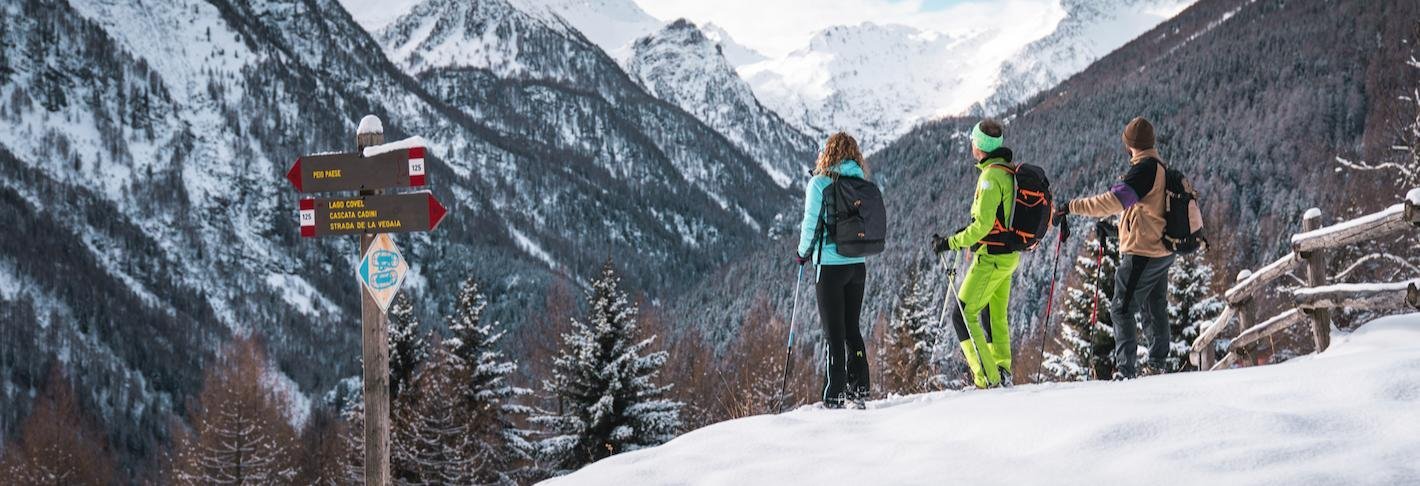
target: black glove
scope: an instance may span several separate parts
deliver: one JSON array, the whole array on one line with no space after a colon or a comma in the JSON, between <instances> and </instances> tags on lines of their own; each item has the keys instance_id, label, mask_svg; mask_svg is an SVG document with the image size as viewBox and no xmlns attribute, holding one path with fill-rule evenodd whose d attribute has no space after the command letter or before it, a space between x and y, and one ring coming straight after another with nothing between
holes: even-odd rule
<instances>
[{"instance_id":1,"label":"black glove","mask_svg":"<svg viewBox=\"0 0 1420 486\"><path fill-rule=\"evenodd\" d=\"M800 266L802 266L810 261L810 258L808 256L800 255L796 253L794 257L794 262Z\"/></svg>"},{"instance_id":2,"label":"black glove","mask_svg":"<svg viewBox=\"0 0 1420 486\"><path fill-rule=\"evenodd\" d=\"M1117 233L1117 228L1103 220L1096 223L1095 228L1096 236L1099 241L1104 241Z\"/></svg>"},{"instance_id":3,"label":"black glove","mask_svg":"<svg viewBox=\"0 0 1420 486\"><path fill-rule=\"evenodd\" d=\"M1058 226L1062 224L1062 223L1070 213L1068 202L1067 204L1055 206L1053 214L1054 224Z\"/></svg>"},{"instance_id":4,"label":"black glove","mask_svg":"<svg viewBox=\"0 0 1420 486\"><path fill-rule=\"evenodd\" d=\"M1056 223L1059 227L1060 233L1059 239L1063 242L1069 239L1071 235L1070 226L1068 222L1068 210L1065 214L1060 215Z\"/></svg>"},{"instance_id":5,"label":"black glove","mask_svg":"<svg viewBox=\"0 0 1420 486\"><path fill-rule=\"evenodd\" d=\"M953 250L950 246L949 239L933 233L932 238L932 248L935 254L939 254Z\"/></svg>"}]
</instances>

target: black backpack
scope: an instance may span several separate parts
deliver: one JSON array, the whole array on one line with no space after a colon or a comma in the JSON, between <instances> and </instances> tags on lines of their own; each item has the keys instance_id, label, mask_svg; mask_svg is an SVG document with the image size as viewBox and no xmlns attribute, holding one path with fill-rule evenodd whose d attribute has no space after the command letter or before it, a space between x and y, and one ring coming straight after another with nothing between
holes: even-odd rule
<instances>
[{"instance_id":1,"label":"black backpack","mask_svg":"<svg viewBox=\"0 0 1420 486\"><path fill-rule=\"evenodd\" d=\"M835 242L838 254L849 257L863 257L879 254L884 250L887 233L887 217L885 205L880 190L874 183L862 178L833 174L831 183L823 189L820 216L814 240L818 247L816 258L821 262L823 243L826 239Z\"/></svg>"},{"instance_id":2,"label":"black backpack","mask_svg":"<svg viewBox=\"0 0 1420 486\"><path fill-rule=\"evenodd\" d=\"M1204 232L1204 223L1196 192L1193 186L1182 172L1167 168L1165 184L1165 224L1162 241L1166 249L1176 254L1190 254L1206 246L1207 242Z\"/></svg>"},{"instance_id":3,"label":"black backpack","mask_svg":"<svg viewBox=\"0 0 1420 486\"><path fill-rule=\"evenodd\" d=\"M989 167L1006 171L1012 174L1015 186L1011 216L1008 221L1002 208L998 208L996 220L990 233L979 242L986 246L988 254L1002 254L1034 250L1048 232L1052 222L1053 212L1053 199L1048 178L1041 167L1029 164L1009 165L995 164Z\"/></svg>"}]
</instances>

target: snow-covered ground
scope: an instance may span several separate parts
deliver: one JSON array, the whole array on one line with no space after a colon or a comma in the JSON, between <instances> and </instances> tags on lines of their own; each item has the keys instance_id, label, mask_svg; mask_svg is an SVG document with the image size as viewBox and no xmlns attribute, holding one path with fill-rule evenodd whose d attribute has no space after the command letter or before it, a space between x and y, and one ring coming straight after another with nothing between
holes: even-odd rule
<instances>
[{"instance_id":1,"label":"snow-covered ground","mask_svg":"<svg viewBox=\"0 0 1420 486\"><path fill-rule=\"evenodd\" d=\"M1338 335L1327 352L1277 365L1224 371L1167 375L1121 383L1099 382L1018 386L1007 390L935 393L871 402L867 411L803 408L780 415L758 416L722 423L691 432L661 446L616 456L547 483L553 485L759 484L870 485L925 484L1119 484L1184 485L1208 484L1367 485L1420 484L1420 313L1377 320L1348 335Z\"/></svg>"}]
</instances>

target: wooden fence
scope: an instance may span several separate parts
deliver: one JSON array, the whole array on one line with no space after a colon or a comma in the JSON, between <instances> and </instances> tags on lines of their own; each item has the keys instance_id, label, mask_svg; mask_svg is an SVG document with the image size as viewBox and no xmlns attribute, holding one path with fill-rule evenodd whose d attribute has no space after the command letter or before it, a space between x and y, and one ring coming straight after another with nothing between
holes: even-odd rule
<instances>
[{"instance_id":1,"label":"wooden fence","mask_svg":"<svg viewBox=\"0 0 1420 486\"><path fill-rule=\"evenodd\" d=\"M1331 310L1340 308L1378 310L1420 309L1420 279L1386 284L1326 284L1326 252L1330 249L1373 241L1404 232L1420 232L1420 189L1416 189L1402 202L1375 213L1322 228L1322 213L1317 209L1308 210L1303 216L1301 233L1291 237L1292 251L1278 260L1254 272L1244 271L1238 275L1236 284L1224 293L1225 308L1209 327L1203 330L1190 349L1190 360L1203 371L1229 368L1247 354L1254 343L1293 326L1310 322L1317 353L1325 350L1330 344ZM1304 270L1305 286L1290 293L1294 306L1258 324L1255 297L1277 280L1298 270ZM1216 361L1213 344L1235 317L1240 331L1229 343L1226 357Z\"/></svg>"}]
</instances>

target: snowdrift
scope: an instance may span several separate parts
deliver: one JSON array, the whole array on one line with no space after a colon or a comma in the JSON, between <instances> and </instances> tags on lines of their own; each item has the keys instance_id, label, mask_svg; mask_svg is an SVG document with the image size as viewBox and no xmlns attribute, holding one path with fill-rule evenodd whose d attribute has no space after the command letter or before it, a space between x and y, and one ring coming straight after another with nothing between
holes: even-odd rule
<instances>
[{"instance_id":1,"label":"snowdrift","mask_svg":"<svg viewBox=\"0 0 1420 486\"><path fill-rule=\"evenodd\" d=\"M755 416L702 428L659 447L618 455L546 484L553 485L626 485L703 484L718 485L1075 484L1228 485L1273 484L1305 485L1420 484L1420 313L1377 320L1348 335L1338 335L1328 352L1277 365L1225 371L1158 376L1121 383L1099 382L1019 386L1008 390L933 393L871 402L867 410L828 410L805 407L780 415Z\"/></svg>"}]
</instances>

